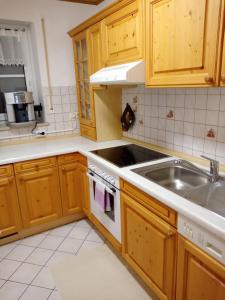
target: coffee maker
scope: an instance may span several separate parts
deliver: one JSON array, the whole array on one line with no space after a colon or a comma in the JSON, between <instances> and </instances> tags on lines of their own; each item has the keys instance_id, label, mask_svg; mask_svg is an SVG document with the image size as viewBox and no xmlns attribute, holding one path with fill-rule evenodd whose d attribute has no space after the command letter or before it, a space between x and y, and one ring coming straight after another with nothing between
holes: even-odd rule
<instances>
[{"instance_id":1,"label":"coffee maker","mask_svg":"<svg viewBox=\"0 0 225 300\"><path fill-rule=\"evenodd\" d=\"M8 119L8 124L9 126L24 125L28 125L32 123L33 124L35 120L34 106L34 102L32 92L20 91L18 92L4 93L5 98L7 115Z\"/></svg>"}]
</instances>

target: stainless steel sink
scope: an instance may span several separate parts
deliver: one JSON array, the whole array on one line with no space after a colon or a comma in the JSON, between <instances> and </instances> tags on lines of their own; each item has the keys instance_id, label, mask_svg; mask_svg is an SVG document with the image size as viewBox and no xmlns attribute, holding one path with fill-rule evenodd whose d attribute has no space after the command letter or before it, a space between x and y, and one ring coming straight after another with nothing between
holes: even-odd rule
<instances>
[{"instance_id":1,"label":"stainless steel sink","mask_svg":"<svg viewBox=\"0 0 225 300\"><path fill-rule=\"evenodd\" d=\"M204 207L224 217L225 217L225 179L220 176L217 182L211 182L211 177L204 171L196 167L192 164L184 160L173 160L171 161L165 162L131 170L134 172L156 183L169 190L170 190L194 203Z\"/></svg>"},{"instance_id":2,"label":"stainless steel sink","mask_svg":"<svg viewBox=\"0 0 225 300\"><path fill-rule=\"evenodd\" d=\"M184 192L190 189L207 184L209 181L209 177L207 174L203 174L203 172L198 172L194 166L186 165L185 161L181 160L174 160L154 165L136 169L132 171L168 189L183 195Z\"/></svg>"}]
</instances>

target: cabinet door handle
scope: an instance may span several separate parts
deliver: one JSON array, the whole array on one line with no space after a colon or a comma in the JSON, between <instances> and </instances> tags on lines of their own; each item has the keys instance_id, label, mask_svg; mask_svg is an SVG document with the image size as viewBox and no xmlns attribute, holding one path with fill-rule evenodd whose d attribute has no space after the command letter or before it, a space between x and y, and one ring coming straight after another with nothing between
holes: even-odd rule
<instances>
[{"instance_id":1,"label":"cabinet door handle","mask_svg":"<svg viewBox=\"0 0 225 300\"><path fill-rule=\"evenodd\" d=\"M205 76L205 82L208 83L213 83L214 81L213 77L209 76Z\"/></svg>"},{"instance_id":2,"label":"cabinet door handle","mask_svg":"<svg viewBox=\"0 0 225 300\"><path fill-rule=\"evenodd\" d=\"M221 75L221 82L224 83L225 83L225 75Z\"/></svg>"}]
</instances>

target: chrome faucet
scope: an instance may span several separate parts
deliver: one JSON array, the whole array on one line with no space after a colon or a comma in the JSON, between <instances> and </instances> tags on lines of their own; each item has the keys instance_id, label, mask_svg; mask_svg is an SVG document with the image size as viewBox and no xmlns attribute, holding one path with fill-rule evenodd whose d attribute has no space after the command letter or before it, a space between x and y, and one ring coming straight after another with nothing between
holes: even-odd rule
<instances>
[{"instance_id":1,"label":"chrome faucet","mask_svg":"<svg viewBox=\"0 0 225 300\"><path fill-rule=\"evenodd\" d=\"M201 157L210 161L210 170L209 174L211 178L211 182L215 183L214 182L218 181L219 177L219 161L216 160L211 158L204 155L201 155Z\"/></svg>"}]
</instances>

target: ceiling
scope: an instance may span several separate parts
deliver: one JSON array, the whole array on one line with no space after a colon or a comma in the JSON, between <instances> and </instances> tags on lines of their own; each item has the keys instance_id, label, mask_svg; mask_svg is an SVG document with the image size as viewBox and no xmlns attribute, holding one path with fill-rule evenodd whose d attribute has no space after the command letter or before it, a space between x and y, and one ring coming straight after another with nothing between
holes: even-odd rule
<instances>
[{"instance_id":1,"label":"ceiling","mask_svg":"<svg viewBox=\"0 0 225 300\"><path fill-rule=\"evenodd\" d=\"M105 0L60 0L63 1L75 3L81 3L86 4L97 5Z\"/></svg>"}]
</instances>

